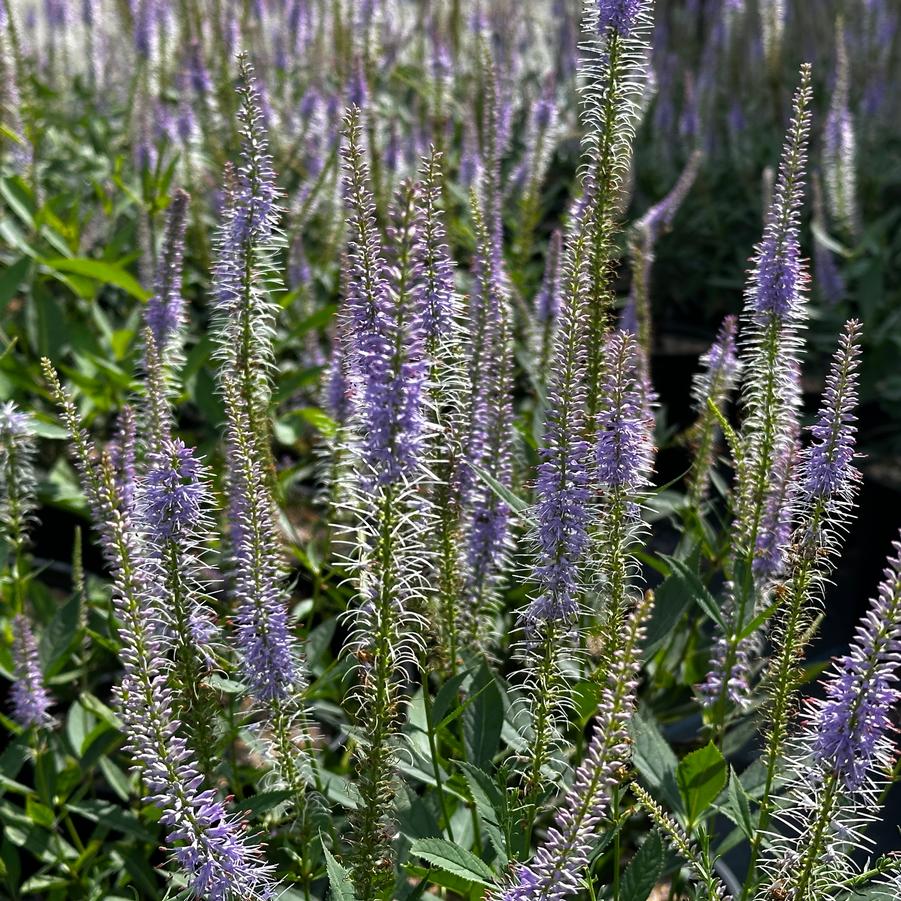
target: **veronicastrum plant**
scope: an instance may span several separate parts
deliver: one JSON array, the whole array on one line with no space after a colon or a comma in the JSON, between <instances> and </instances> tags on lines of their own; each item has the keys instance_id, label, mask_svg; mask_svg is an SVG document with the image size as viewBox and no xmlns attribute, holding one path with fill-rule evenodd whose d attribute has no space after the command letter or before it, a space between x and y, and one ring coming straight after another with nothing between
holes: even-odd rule
<instances>
[{"instance_id":1,"label":"veronicastrum plant","mask_svg":"<svg viewBox=\"0 0 901 901\"><path fill-rule=\"evenodd\" d=\"M650 201L638 189L637 139L661 112L660 13L650 0L588 0L517 11L506 3L198 3L47 3L41 13L0 0L3 75L2 196L18 222L1 230L14 258L0 282L11 320L5 357L22 363L0 408L0 507L5 748L0 754L0 885L8 898L394 899L843 901L901 896L901 859L873 838L898 771L894 730L901 659L901 542L887 548L886 572L846 649L831 664L816 660L816 632L843 599L835 589L862 484L857 422L867 328L852 317L831 337L831 358L815 403L805 404L805 383L818 375L804 330L817 317L804 248L812 238L817 281L840 245L861 235L852 104L862 36L842 17L828 31L835 62L825 75L800 59L786 90L787 3L761 0L754 8L763 85L785 131L755 243L738 249L749 271L690 384L690 422L672 424L654 382L656 258L718 147L692 127L675 177ZM725 70L737 63L753 10L723 0L714 50ZM61 513L83 520L65 563L46 530ZM683 453L687 468L666 486L655 473L658 453ZM579 157L555 211L550 187L576 143ZM68 119L55 100L69 94L107 124ZM713 118L718 95L700 83L695 120ZM866 23L898 21L872 2ZM77 185L101 170L91 199ZM53 313L71 320L71 335L60 334ZM94 213L67 206L68 190Z\"/></svg>"}]
</instances>

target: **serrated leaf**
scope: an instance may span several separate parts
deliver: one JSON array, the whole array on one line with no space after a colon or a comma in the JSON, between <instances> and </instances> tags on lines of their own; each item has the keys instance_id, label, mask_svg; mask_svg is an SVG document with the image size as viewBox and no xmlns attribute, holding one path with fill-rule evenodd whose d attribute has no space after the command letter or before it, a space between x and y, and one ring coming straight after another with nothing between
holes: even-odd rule
<instances>
[{"instance_id":1,"label":"serrated leaf","mask_svg":"<svg viewBox=\"0 0 901 901\"><path fill-rule=\"evenodd\" d=\"M651 714L642 708L633 716L630 727L633 738L633 764L653 793L659 795L673 811L683 811L683 804L676 780L676 771L679 763L678 759L660 732Z\"/></svg>"},{"instance_id":2,"label":"serrated leaf","mask_svg":"<svg viewBox=\"0 0 901 901\"><path fill-rule=\"evenodd\" d=\"M755 830L750 809L749 797L735 771L730 769L727 797L726 802L723 806L723 810L741 830L748 840L753 840Z\"/></svg>"},{"instance_id":3,"label":"serrated leaf","mask_svg":"<svg viewBox=\"0 0 901 901\"><path fill-rule=\"evenodd\" d=\"M620 901L646 901L657 883L664 868L665 858L663 843L656 831L652 831L629 864L622 876L620 887Z\"/></svg>"},{"instance_id":4,"label":"serrated leaf","mask_svg":"<svg viewBox=\"0 0 901 901\"><path fill-rule=\"evenodd\" d=\"M691 753L681 760L678 766L676 776L678 786L683 799L689 824L694 824L716 799L725 787L728 774L726 761L715 745L711 741L708 745Z\"/></svg>"},{"instance_id":5,"label":"serrated leaf","mask_svg":"<svg viewBox=\"0 0 901 901\"><path fill-rule=\"evenodd\" d=\"M489 839L498 856L498 865L505 867L508 859L506 841L502 828L507 815L506 794L491 778L487 773L467 762L459 761L458 765L463 772L483 830Z\"/></svg>"},{"instance_id":6,"label":"serrated leaf","mask_svg":"<svg viewBox=\"0 0 901 901\"><path fill-rule=\"evenodd\" d=\"M338 862L323 842L323 848L329 881L330 897L334 901L357 901L348 870L342 864Z\"/></svg>"},{"instance_id":7,"label":"serrated leaf","mask_svg":"<svg viewBox=\"0 0 901 901\"><path fill-rule=\"evenodd\" d=\"M411 855L420 857L433 866L478 884L489 885L494 881L494 874L487 864L471 852L441 838L430 838L415 840L410 849Z\"/></svg>"}]
</instances>

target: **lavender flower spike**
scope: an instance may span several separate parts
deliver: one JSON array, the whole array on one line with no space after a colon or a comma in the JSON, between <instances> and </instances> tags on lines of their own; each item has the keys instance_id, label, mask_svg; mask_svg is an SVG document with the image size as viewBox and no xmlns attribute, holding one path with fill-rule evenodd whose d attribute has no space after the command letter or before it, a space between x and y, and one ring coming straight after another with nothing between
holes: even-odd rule
<instances>
[{"instance_id":1,"label":"lavender flower spike","mask_svg":"<svg viewBox=\"0 0 901 901\"><path fill-rule=\"evenodd\" d=\"M714 464L720 428L716 414L710 408L710 403L722 414L736 384L741 369L736 350L737 317L728 315L724 320L715 340L708 352L701 357L702 372L694 376L692 384L692 400L699 417L689 433L689 441L695 453L688 485L688 496L693 507L698 510L707 495L711 471Z\"/></svg>"},{"instance_id":2,"label":"lavender flower spike","mask_svg":"<svg viewBox=\"0 0 901 901\"><path fill-rule=\"evenodd\" d=\"M0 536L9 543L17 558L26 545L36 503L34 498L35 480L33 461L35 453L33 422L29 414L21 412L13 402L0 403ZM16 560L17 568L20 561Z\"/></svg>"},{"instance_id":3,"label":"lavender flower spike","mask_svg":"<svg viewBox=\"0 0 901 901\"><path fill-rule=\"evenodd\" d=\"M609 338L607 349L608 370L604 387L605 403L598 417L598 433L596 451L599 483L611 489L624 489L635 490L646 484L652 463L653 448L651 438L652 423L648 421L643 402L643 390L638 371L638 353L634 337L628 333L616 333Z\"/></svg>"},{"instance_id":4,"label":"lavender flower spike","mask_svg":"<svg viewBox=\"0 0 901 901\"><path fill-rule=\"evenodd\" d=\"M801 84L795 96L792 120L780 163L778 176L762 240L758 245L747 295L749 308L761 323L770 315L785 321L791 321L798 316L801 295L806 279L800 258L799 229L800 215L804 194L804 175L807 156L807 143L810 129L811 75L810 66L805 64L801 70Z\"/></svg>"},{"instance_id":5,"label":"lavender flower spike","mask_svg":"<svg viewBox=\"0 0 901 901\"><path fill-rule=\"evenodd\" d=\"M811 428L812 442L807 455L802 489L809 498L823 499L840 495L852 477L852 463L855 453L856 418L854 412L857 400L854 382L854 376L860 351L859 339L860 325L853 320L848 323L844 332L825 386L820 414L816 422Z\"/></svg>"},{"instance_id":6,"label":"lavender flower spike","mask_svg":"<svg viewBox=\"0 0 901 901\"><path fill-rule=\"evenodd\" d=\"M167 217L161 258L157 270L153 296L149 299L145 312L145 322L150 329L160 354L167 357L171 343L182 326L184 318L184 302L181 292L181 278L188 204L191 196L179 188L174 193Z\"/></svg>"},{"instance_id":7,"label":"lavender flower spike","mask_svg":"<svg viewBox=\"0 0 901 901\"><path fill-rule=\"evenodd\" d=\"M14 618L12 626L14 639L13 652L15 680L10 690L13 719L23 727L45 727L52 724L53 719L47 711L53 703L44 685L38 657L36 641L28 618L22 613Z\"/></svg>"},{"instance_id":8,"label":"lavender flower spike","mask_svg":"<svg viewBox=\"0 0 901 901\"><path fill-rule=\"evenodd\" d=\"M556 901L576 895L581 890L584 871L588 865L597 836L597 825L606 815L630 752L628 723L634 708L644 624L651 612L652 595L648 592L628 618L619 639L618 650L610 665L607 681L600 698L594 730L584 759L577 769L572 783L561 802L553 825L530 862L517 865L508 886L491 894L494 901Z\"/></svg>"},{"instance_id":9,"label":"lavender flower spike","mask_svg":"<svg viewBox=\"0 0 901 901\"><path fill-rule=\"evenodd\" d=\"M826 699L817 703L813 749L814 760L826 769L837 772L846 791L856 791L880 771L889 771L893 755L889 734L893 728L890 712L901 698L897 675L901 660L901 541L893 544L895 555L890 559L877 595L858 627L850 653L840 659L826 685Z\"/></svg>"}]
</instances>

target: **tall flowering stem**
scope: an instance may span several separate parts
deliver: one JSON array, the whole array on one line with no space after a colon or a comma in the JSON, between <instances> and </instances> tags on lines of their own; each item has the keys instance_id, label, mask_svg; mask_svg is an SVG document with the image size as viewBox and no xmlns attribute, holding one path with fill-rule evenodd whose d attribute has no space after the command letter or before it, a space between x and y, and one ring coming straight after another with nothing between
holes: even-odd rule
<instances>
[{"instance_id":1,"label":"tall flowering stem","mask_svg":"<svg viewBox=\"0 0 901 901\"><path fill-rule=\"evenodd\" d=\"M181 341L185 323L185 313L181 287L183 257L189 195L184 190L177 190L173 196L167 218L161 255L158 263L153 295L148 302L144 316L146 331L144 335L144 366L147 385L145 402L146 450L148 454L158 453L165 441L171 437L172 417L170 399L174 386L174 370L182 361Z\"/></svg>"},{"instance_id":2,"label":"tall flowering stem","mask_svg":"<svg viewBox=\"0 0 901 901\"><path fill-rule=\"evenodd\" d=\"M553 379L549 392L537 485L535 506L537 559L533 574L538 589L520 617L526 685L532 729L526 790L534 795L546 780L542 773L561 737L557 720L567 707L568 689L558 659L572 644L567 638L578 620L589 539L591 512L591 447L584 437L587 411L584 378L586 350L583 338L584 319L588 298L587 263L591 236L589 227L577 219L571 227L563 269L562 302L552 367Z\"/></svg>"},{"instance_id":3,"label":"tall flowering stem","mask_svg":"<svg viewBox=\"0 0 901 901\"><path fill-rule=\"evenodd\" d=\"M157 594L157 604L164 610L171 627L171 647L173 662L169 677L175 715L185 724L206 773L211 771L216 749L215 714L204 680L215 665L215 646L217 631L207 597L203 568L203 555L210 531L210 507L208 478L192 449L179 440L166 439L149 457L146 476L139 482L135 507L135 523L148 550L146 568L149 589Z\"/></svg>"},{"instance_id":4,"label":"tall flowering stem","mask_svg":"<svg viewBox=\"0 0 901 901\"><path fill-rule=\"evenodd\" d=\"M704 370L693 378L692 397L698 418L690 433L689 440L694 452L691 472L688 478L688 497L693 510L699 511L709 489L710 477L717 450L717 443L720 432L719 417L724 415L726 406L735 387L740 371L736 350L737 318L729 315L724 321L711 348L700 360Z\"/></svg>"},{"instance_id":5,"label":"tall flowering stem","mask_svg":"<svg viewBox=\"0 0 901 901\"><path fill-rule=\"evenodd\" d=\"M653 461L652 420L646 407L637 344L630 333L616 332L607 341L605 379L603 385L604 402L599 414L595 449L596 479L601 492L600 513L595 540L604 601L605 631L608 636L618 636L636 591L634 583L635 560L631 553L641 526L640 501L647 488Z\"/></svg>"},{"instance_id":6,"label":"tall flowering stem","mask_svg":"<svg viewBox=\"0 0 901 901\"><path fill-rule=\"evenodd\" d=\"M347 647L357 660L355 768L360 801L352 819L354 845L353 876L358 897L365 901L381 896L393 879L393 852L396 745L395 737L403 702L402 689L407 667L414 665L421 646L421 612L426 598L415 561L422 559L421 534L429 529L417 488L425 473L422 461L426 374L424 297L414 248L419 227L417 186L402 185L391 213L392 266L386 262L375 220L375 207L361 143L361 112L354 107L345 118L345 192L351 233L348 254L350 264L349 293L354 326L351 370L357 382L357 401L351 421L354 480L350 488L355 556L351 562L358 575L359 603L350 614L352 628Z\"/></svg>"},{"instance_id":7,"label":"tall flowering stem","mask_svg":"<svg viewBox=\"0 0 901 901\"><path fill-rule=\"evenodd\" d=\"M63 390L50 363L46 359L41 362L71 436L74 457L113 578L114 603L119 622L118 631L124 674L117 693L127 732L128 746L146 785L146 801L162 810L161 823L166 827L173 855L185 874L194 897L230 900L274 898L275 890L270 869L263 861L261 848L248 838L239 820L228 812L213 790L201 788L203 780L188 742L180 735L181 725L173 710L172 694L168 684L170 643L163 613L147 583L144 551L132 523L130 510L121 503L108 454L98 459L79 421L73 401Z\"/></svg>"},{"instance_id":8,"label":"tall flowering stem","mask_svg":"<svg viewBox=\"0 0 901 901\"><path fill-rule=\"evenodd\" d=\"M530 117L525 138L526 148L525 157L520 164L518 173L523 185L519 201L520 223L516 241L516 256L521 269L529 260L533 250L534 234L539 222L541 209L541 191L558 135L558 117L555 99L552 91L546 91L534 104Z\"/></svg>"},{"instance_id":9,"label":"tall flowering stem","mask_svg":"<svg viewBox=\"0 0 901 901\"><path fill-rule=\"evenodd\" d=\"M744 379L742 402L745 415L740 436L740 459L736 459L736 522L733 552L733 607L729 614L731 627L716 667L722 674L730 674L738 659L744 626L757 612L758 596L766 587L768 575L753 564L763 547L765 517L782 517L778 499L792 475L783 471L796 440L799 393L796 381L802 340L799 334L804 321L803 294L807 278L800 254L798 229L803 196L812 93L810 65L801 67L801 82L793 101L793 114L781 157L779 172L761 242L757 246L745 294L742 357ZM723 677L718 698L711 700L714 720L721 728L726 718L728 678Z\"/></svg>"},{"instance_id":10,"label":"tall flowering stem","mask_svg":"<svg viewBox=\"0 0 901 901\"><path fill-rule=\"evenodd\" d=\"M308 739L305 728L303 655L301 645L291 631L288 619L289 588L277 519L275 474L270 442L269 413L276 308L269 294L278 284L273 274L273 253L282 245L276 228L279 216L278 195L263 119L260 93L245 54L239 58L239 116L243 146L234 184L229 189L224 221L219 229L214 279L216 286L214 325L219 366L218 385L225 403L226 421L225 448L231 591L236 603L234 615L240 670L252 696L273 763L300 814L304 814Z\"/></svg>"},{"instance_id":11,"label":"tall flowering stem","mask_svg":"<svg viewBox=\"0 0 901 901\"><path fill-rule=\"evenodd\" d=\"M231 525L231 591L237 602L234 614L240 670L258 709L276 768L298 806L302 806L305 789L306 747L308 743L304 726L303 692L305 688L302 647L291 631L288 618L288 587L275 507L264 462L259 459L257 447L238 383L224 375L221 382L226 408L226 459L228 470L228 512Z\"/></svg>"},{"instance_id":12,"label":"tall flowering stem","mask_svg":"<svg viewBox=\"0 0 901 901\"><path fill-rule=\"evenodd\" d=\"M240 57L239 110L243 147L234 191L230 197L215 241L217 257L214 269L215 299L213 324L217 346L216 354L223 376L233 380L261 460L265 461L274 487L273 468L269 438L269 411L273 358L272 345L276 308L269 295L278 285L272 256L282 243L277 228L280 211L277 202L279 196L263 121L260 94L246 56Z\"/></svg>"},{"instance_id":13,"label":"tall flowering stem","mask_svg":"<svg viewBox=\"0 0 901 901\"><path fill-rule=\"evenodd\" d=\"M465 529L467 533L465 585L468 640L473 647L483 644L485 619L494 603L506 558L510 512L509 507L483 479L485 474L504 486L509 486L512 475L512 340L508 288L499 253L488 228L488 221L478 200L473 196L472 210L477 242L475 265L476 284L470 301L473 330L469 362L470 398L467 412L470 428L467 442L465 470L462 474Z\"/></svg>"},{"instance_id":14,"label":"tall flowering stem","mask_svg":"<svg viewBox=\"0 0 901 901\"><path fill-rule=\"evenodd\" d=\"M33 727L41 728L49 726L53 723L53 718L48 711L53 702L43 680L35 637L29 619L23 612L15 616L12 623L13 641L14 681L10 689L10 697L12 708L12 718L24 728Z\"/></svg>"},{"instance_id":15,"label":"tall flowering stem","mask_svg":"<svg viewBox=\"0 0 901 901\"><path fill-rule=\"evenodd\" d=\"M593 733L584 758L575 772L572 784L561 801L552 827L530 861L516 865L507 884L490 895L496 901L556 901L577 895L582 887L585 870L589 865L599 823L608 816L630 755L628 724L635 705L643 628L652 607L652 597L649 592L640 600L623 625L617 641L618 653L611 659L606 681L599 701Z\"/></svg>"},{"instance_id":16,"label":"tall flowering stem","mask_svg":"<svg viewBox=\"0 0 901 901\"><path fill-rule=\"evenodd\" d=\"M430 489L430 501L434 516L434 527L427 539L435 569L438 643L449 670L455 673L460 645L460 630L464 616L462 606L464 571L459 548L463 544L461 515L460 476L466 432L465 413L468 377L460 318L460 300L455 288L453 262L450 256L440 204L443 186L441 155L433 149L421 167L421 226L413 247L413 257L422 291L425 352L429 363L427 416L433 426L428 444L429 467L435 476Z\"/></svg>"},{"instance_id":17,"label":"tall flowering stem","mask_svg":"<svg viewBox=\"0 0 901 901\"><path fill-rule=\"evenodd\" d=\"M580 78L583 101L585 187L593 238L590 254L590 302L588 316L586 379L590 429L593 429L600 402L606 336L612 326L611 315L614 299L613 280L616 252L615 238L620 226L623 186L630 169L636 110L645 88L648 50L647 40L652 24L652 0L585 0L583 15L583 55L580 65Z\"/></svg>"},{"instance_id":18,"label":"tall flowering stem","mask_svg":"<svg viewBox=\"0 0 901 901\"><path fill-rule=\"evenodd\" d=\"M630 229L628 239L632 270L632 281L627 309L634 318L634 331L637 337L645 369L649 370L650 355L652 350L651 317L651 296L650 285L655 245L660 235L671 227L672 222L696 178L702 161L701 150L694 150L674 186L664 198L648 210Z\"/></svg>"},{"instance_id":19,"label":"tall flowering stem","mask_svg":"<svg viewBox=\"0 0 901 901\"><path fill-rule=\"evenodd\" d=\"M766 776L760 802L759 829L752 844L751 867L752 875L763 834L772 811L772 796L780 763L785 749L800 678L799 668L814 615L823 595L826 582L833 569L851 513L860 476L854 464L855 422L861 332L859 323L853 320L846 323L828 378L819 415L811 430L812 442L802 455L791 557L786 578L780 590L786 600L778 616L774 640L777 650L768 674L771 687L764 757Z\"/></svg>"},{"instance_id":20,"label":"tall flowering stem","mask_svg":"<svg viewBox=\"0 0 901 901\"><path fill-rule=\"evenodd\" d=\"M834 86L823 135L823 152L822 161L828 207L831 217L844 236L854 239L859 233L860 226L857 205L857 186L856 169L857 161L855 128L849 102L850 80L847 40L843 18L839 16L835 25L836 63Z\"/></svg>"},{"instance_id":21,"label":"tall flowering stem","mask_svg":"<svg viewBox=\"0 0 901 901\"><path fill-rule=\"evenodd\" d=\"M0 534L10 550L13 570L11 575L14 589L15 609L20 613L24 610L25 560L25 551L36 505L34 464L35 448L34 426L31 417L18 409L14 402L10 401L0 404Z\"/></svg>"},{"instance_id":22,"label":"tall flowering stem","mask_svg":"<svg viewBox=\"0 0 901 901\"><path fill-rule=\"evenodd\" d=\"M776 836L763 863L767 878L759 896L764 897L774 884L789 886L789 901L807 901L836 893L854 871L849 851L863 842L863 827L879 815L878 787L891 771L896 753L889 712L901 698L896 679L901 659L901 542L895 542L879 591L857 629L849 654L839 659L825 682L825 698L812 701L813 721L796 743L794 759L789 760L790 780L777 817L788 832Z\"/></svg>"},{"instance_id":23,"label":"tall flowering stem","mask_svg":"<svg viewBox=\"0 0 901 901\"><path fill-rule=\"evenodd\" d=\"M548 371L554 349L554 335L561 304L560 289L563 249L563 239L561 231L556 230L552 235L548 246L542 282L534 300L534 318L537 326L536 345L534 352L537 359L537 374L540 379Z\"/></svg>"}]
</instances>

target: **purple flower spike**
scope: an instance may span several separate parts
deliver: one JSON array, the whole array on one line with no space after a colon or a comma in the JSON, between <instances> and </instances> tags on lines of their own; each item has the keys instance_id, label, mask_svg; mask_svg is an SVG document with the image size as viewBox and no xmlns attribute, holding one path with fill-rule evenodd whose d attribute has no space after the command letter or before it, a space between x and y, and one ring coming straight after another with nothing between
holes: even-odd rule
<instances>
[{"instance_id":1,"label":"purple flower spike","mask_svg":"<svg viewBox=\"0 0 901 901\"><path fill-rule=\"evenodd\" d=\"M185 446L180 439L165 441L161 451L151 456L151 464L144 491L144 515L151 537L157 541L164 541L191 528L199 520L205 488L201 480L201 463L194 455L193 449Z\"/></svg>"},{"instance_id":2,"label":"purple flower spike","mask_svg":"<svg viewBox=\"0 0 901 901\"><path fill-rule=\"evenodd\" d=\"M609 28L621 37L628 37L642 8L642 0L598 0L598 31L602 33Z\"/></svg>"},{"instance_id":3,"label":"purple flower spike","mask_svg":"<svg viewBox=\"0 0 901 901\"><path fill-rule=\"evenodd\" d=\"M345 160L345 189L353 238L347 255L351 266L348 298L351 317L350 333L353 340L352 369L361 384L358 409L362 434L361 454L371 476L382 484L388 484L414 472L419 464L423 428L422 396L426 365L423 349L423 292L412 284L397 292L388 283L388 270L374 218L374 202L368 185L369 173L360 145L360 111L355 108L346 117L347 141L342 152ZM411 223L402 227L418 232L418 226Z\"/></svg>"},{"instance_id":4,"label":"purple flower spike","mask_svg":"<svg viewBox=\"0 0 901 901\"><path fill-rule=\"evenodd\" d=\"M13 651L15 680L10 690L13 719L23 727L45 727L51 725L54 720L47 711L53 703L44 685L38 657L37 644L28 619L20 613L13 619Z\"/></svg>"},{"instance_id":5,"label":"purple flower spike","mask_svg":"<svg viewBox=\"0 0 901 901\"><path fill-rule=\"evenodd\" d=\"M839 660L826 686L826 700L816 702L815 733L812 750L815 760L826 769L836 771L847 790L854 791L861 788L876 771L889 768L892 746L888 734L892 730L891 711L901 698L897 675L901 660L901 542L894 542L894 556L889 559L884 579L870 608L859 625L849 654Z\"/></svg>"},{"instance_id":6,"label":"purple flower spike","mask_svg":"<svg viewBox=\"0 0 901 901\"><path fill-rule=\"evenodd\" d=\"M778 575L782 570L792 531L792 522L796 489L796 470L797 444L785 444L775 459L770 476L770 490L767 496L757 536L753 572L759 579L766 579Z\"/></svg>"},{"instance_id":7,"label":"purple flower spike","mask_svg":"<svg viewBox=\"0 0 901 901\"><path fill-rule=\"evenodd\" d=\"M624 332L616 332L609 338L607 350L607 375L602 394L606 401L598 417L599 429L596 448L599 482L613 488L637 488L645 484L652 462L651 422L647 418L637 347L633 336Z\"/></svg>"},{"instance_id":8,"label":"purple flower spike","mask_svg":"<svg viewBox=\"0 0 901 901\"><path fill-rule=\"evenodd\" d=\"M152 333L160 354L165 356L170 341L183 324L184 316L184 301L181 294L181 280L185 233L187 221L187 209L190 198L187 192L180 189L175 191L168 213L162 254L156 275L155 293L148 302L145 312L145 321Z\"/></svg>"},{"instance_id":9,"label":"purple flower spike","mask_svg":"<svg viewBox=\"0 0 901 901\"><path fill-rule=\"evenodd\" d=\"M846 324L828 376L817 422L811 427L812 443L805 457L803 484L805 493L811 498L827 498L840 495L854 476L853 465L856 428L854 411L857 401L857 373L860 351L860 324L852 319Z\"/></svg>"},{"instance_id":10,"label":"purple flower spike","mask_svg":"<svg viewBox=\"0 0 901 901\"><path fill-rule=\"evenodd\" d=\"M810 66L804 65L801 71L801 84L795 96L793 107L793 116L780 162L779 173L763 237L756 249L756 256L748 290L748 301L753 312L764 319L772 315L781 320L790 320L797 315L807 278L801 259L799 237L799 223L804 194L804 176L807 157L807 145L810 128L810 104L812 95L810 84Z\"/></svg>"}]
</instances>

